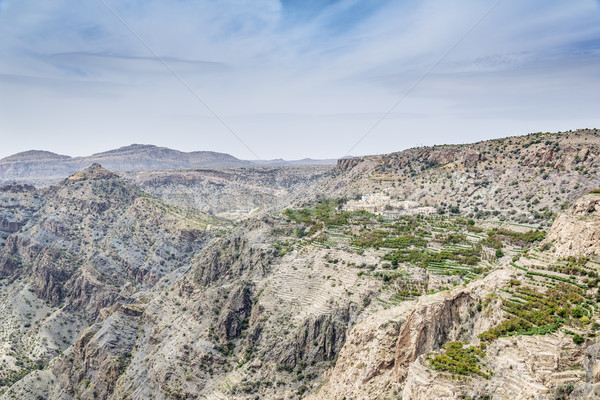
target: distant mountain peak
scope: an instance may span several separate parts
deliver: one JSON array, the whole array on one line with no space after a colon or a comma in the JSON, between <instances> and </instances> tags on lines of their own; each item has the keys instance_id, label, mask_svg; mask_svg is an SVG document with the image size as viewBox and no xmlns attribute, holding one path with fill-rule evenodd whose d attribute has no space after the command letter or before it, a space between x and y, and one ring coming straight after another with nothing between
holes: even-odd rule
<instances>
[{"instance_id":1,"label":"distant mountain peak","mask_svg":"<svg viewBox=\"0 0 600 400\"><path fill-rule=\"evenodd\" d=\"M93 163L91 166L81 171L75 173L71 175L66 180L72 182L87 180L98 179L102 179L117 178L118 176L112 172L104 168L98 163Z\"/></svg>"},{"instance_id":2,"label":"distant mountain peak","mask_svg":"<svg viewBox=\"0 0 600 400\"><path fill-rule=\"evenodd\" d=\"M70 156L62 155L48 151L40 150L30 150L11 155L0 160L0 162L10 162L41 161L68 160L72 158Z\"/></svg>"},{"instance_id":3,"label":"distant mountain peak","mask_svg":"<svg viewBox=\"0 0 600 400\"><path fill-rule=\"evenodd\" d=\"M160 147L155 145L149 144L142 144L134 143L129 145L118 148L115 150L130 150L149 149L155 149Z\"/></svg>"}]
</instances>

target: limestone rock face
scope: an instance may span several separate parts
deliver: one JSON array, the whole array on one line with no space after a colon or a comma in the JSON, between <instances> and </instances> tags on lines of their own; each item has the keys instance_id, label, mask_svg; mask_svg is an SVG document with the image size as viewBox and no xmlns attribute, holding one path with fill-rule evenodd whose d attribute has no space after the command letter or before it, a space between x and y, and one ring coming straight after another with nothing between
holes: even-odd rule
<instances>
[{"instance_id":1,"label":"limestone rock face","mask_svg":"<svg viewBox=\"0 0 600 400\"><path fill-rule=\"evenodd\" d=\"M467 292L460 292L452 297L421 306L414 310L400 329L396 346L395 365L395 373L398 378L404 378L408 368L420 355L428 351L438 348L443 344L448 341L450 332L458 325L462 325L468 316L468 307L476 300Z\"/></svg>"},{"instance_id":2,"label":"limestone rock face","mask_svg":"<svg viewBox=\"0 0 600 400\"><path fill-rule=\"evenodd\" d=\"M600 383L600 344L594 344L587 348L584 360L584 367L586 371L587 375L587 381L593 383L593 384Z\"/></svg>"},{"instance_id":3,"label":"limestone rock face","mask_svg":"<svg viewBox=\"0 0 600 400\"><path fill-rule=\"evenodd\" d=\"M417 359L425 353L437 349L450 340L456 340L461 326L470 326L467 322L469 307L476 301L474 296L469 290L462 290L449 295L435 295L421 303L408 302L389 310L382 311L363 322L352 330L338 358L335 368L330 372L327 384L310 399L375 398L384 398L391 393L400 393L407 375ZM431 390L414 383L408 393L414 393L408 399L431 398ZM423 377L418 377L417 382L423 381Z\"/></svg>"},{"instance_id":4,"label":"limestone rock face","mask_svg":"<svg viewBox=\"0 0 600 400\"><path fill-rule=\"evenodd\" d=\"M600 254L600 194L591 193L578 199L567 211L556 218L546 239L546 243L553 245L556 251L557 257L581 256L587 256L595 254Z\"/></svg>"},{"instance_id":5,"label":"limestone rock face","mask_svg":"<svg viewBox=\"0 0 600 400\"><path fill-rule=\"evenodd\" d=\"M475 314L474 307L478 300L502 286L510 279L510 274L505 271L496 271L481 281L474 282L466 288L458 289L451 293L440 293L422 298L416 302L405 302L398 306L379 312L358 324L350 332L335 366L327 375L327 383L309 399L373 399L394 396L410 399L421 399L440 398L440 393L446 393L449 399L458 399L460 395L482 393L486 384L456 386L439 381L437 373L423 366L423 355L437 349L450 340L472 340L493 321L497 321L499 304L490 307L485 316Z\"/></svg>"},{"instance_id":6,"label":"limestone rock face","mask_svg":"<svg viewBox=\"0 0 600 400\"><path fill-rule=\"evenodd\" d=\"M398 337L398 332L416 302L406 302L397 307L381 311L358 324L351 330L339 355L334 368L328 372L326 377L327 383L318 391L307 398L311 400L353 398L360 399L369 399L384 398L390 391L389 385L400 387L393 379L395 356L395 347Z\"/></svg>"}]
</instances>

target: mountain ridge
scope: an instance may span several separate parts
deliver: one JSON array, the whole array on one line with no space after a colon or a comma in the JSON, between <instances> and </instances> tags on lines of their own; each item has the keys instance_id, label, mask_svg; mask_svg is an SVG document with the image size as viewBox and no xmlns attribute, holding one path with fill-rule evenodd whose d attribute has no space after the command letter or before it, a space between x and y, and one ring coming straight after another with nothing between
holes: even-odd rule
<instances>
[{"instance_id":1,"label":"mountain ridge","mask_svg":"<svg viewBox=\"0 0 600 400\"><path fill-rule=\"evenodd\" d=\"M111 171L117 172L199 168L261 167L279 167L313 165L335 165L336 159L317 160L308 158L297 160L285 160L281 159L252 161L239 159L229 154L211 151L193 151L187 152L149 144L133 144L114 149L85 156L72 157L42 150L30 150L13 154L4 158L0 159L0 185L14 182L19 183L31 184L41 187L56 183L73 173L77 172L95 163L101 164Z\"/></svg>"}]
</instances>

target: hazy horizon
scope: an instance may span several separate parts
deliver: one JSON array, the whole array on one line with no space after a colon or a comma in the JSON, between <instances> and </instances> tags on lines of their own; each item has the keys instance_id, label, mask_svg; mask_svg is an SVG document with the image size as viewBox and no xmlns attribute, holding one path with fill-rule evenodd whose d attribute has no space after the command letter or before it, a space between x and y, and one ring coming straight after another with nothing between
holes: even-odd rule
<instances>
[{"instance_id":1,"label":"hazy horizon","mask_svg":"<svg viewBox=\"0 0 600 400\"><path fill-rule=\"evenodd\" d=\"M228 153L210 150L198 149L183 150L166 146L159 146L149 143L133 143L124 146L120 146L117 148L108 148L91 153L87 154L79 154L75 155L71 154L59 153L51 151L44 149L33 148L15 153L0 156L0 160L1 159L15 155L32 151L48 152L62 156L67 156L73 158L81 158L88 157L103 153L133 146L154 146L158 148L167 148L173 150L187 153L192 152L201 152L205 151L232 155L238 159L246 161L246 159L242 159L232 154ZM299 159L289 160L286 161L291 161L303 159L311 159L311 157L303 157ZM261 160L252 160L255 161L268 161L274 159L263 159ZM281 157L277 157L276 159L281 159Z\"/></svg>"},{"instance_id":2,"label":"hazy horizon","mask_svg":"<svg viewBox=\"0 0 600 400\"><path fill-rule=\"evenodd\" d=\"M600 86L600 1L580 0L566 3L535 0L526 3L454 0L447 2L432 1L290 0L168 2L161 0L147 2L102 0L96 2L0 0L0 118L1 158L23 151L36 149L73 156L85 156L141 142L183 151L213 151L231 154L240 159L331 159L351 155L382 154L420 145L464 143L541 131L553 132L600 127L598 90Z\"/></svg>"},{"instance_id":3,"label":"hazy horizon","mask_svg":"<svg viewBox=\"0 0 600 400\"><path fill-rule=\"evenodd\" d=\"M439 143L434 143L426 145L417 143L416 145L396 150L391 150L384 153L358 154L345 155L340 157L318 158L307 156L292 159L288 158L278 157L256 160L242 158L230 153L218 151L201 149L194 149L184 150L166 146L160 146L149 143L132 143L128 145L111 148L102 149L88 154L69 154L51 151L44 149L33 148L18 152L6 155L0 155L0 160L10 156L31 151L35 151L50 152L62 156L67 156L73 158L83 158L88 157L122 148L139 145L144 146L154 146L160 148L167 148L173 150L187 153L192 152L203 152L201 151L229 154L243 161L266 161L282 159L286 161L295 161L304 159L325 160L338 159L346 157L365 157L392 153L397 152L415 147L424 146L448 146L475 143L481 141L513 137L539 133L559 134L566 133L577 130L571 130L555 132L530 132L514 135L501 136L493 138L479 140L471 142ZM578 128L581 130L589 129L590 130L600 130L600 128Z\"/></svg>"}]
</instances>

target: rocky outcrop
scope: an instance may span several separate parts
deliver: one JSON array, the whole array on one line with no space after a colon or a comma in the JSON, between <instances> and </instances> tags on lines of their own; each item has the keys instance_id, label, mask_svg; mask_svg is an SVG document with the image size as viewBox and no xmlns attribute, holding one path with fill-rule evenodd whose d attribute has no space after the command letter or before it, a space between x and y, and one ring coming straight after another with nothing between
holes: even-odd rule
<instances>
[{"instance_id":1,"label":"rocky outcrop","mask_svg":"<svg viewBox=\"0 0 600 400\"><path fill-rule=\"evenodd\" d=\"M282 347L281 354L278 356L279 364L292 368L296 367L300 362L304 362L305 364L331 360L335 358L341 349L346 339L346 332L350 319L356 314L357 310L356 306L352 306L342 309L336 309L332 314L323 314L306 319L298 329L289 343L284 343Z\"/></svg>"},{"instance_id":2,"label":"rocky outcrop","mask_svg":"<svg viewBox=\"0 0 600 400\"><path fill-rule=\"evenodd\" d=\"M444 165L449 163L455 161L460 154L460 149L453 147L443 147L439 148L435 147L432 149L422 149L421 151L423 152L422 156L426 158L430 163L437 165Z\"/></svg>"},{"instance_id":3,"label":"rocky outcrop","mask_svg":"<svg viewBox=\"0 0 600 400\"><path fill-rule=\"evenodd\" d=\"M259 248L252 245L244 238L240 236L233 236L233 237L219 239L212 243L195 259L194 263L196 266L195 279L203 285L207 285L222 279L232 279L239 278L245 271L253 271L258 273L262 273L266 271L271 260L274 256L273 251Z\"/></svg>"},{"instance_id":4,"label":"rocky outcrop","mask_svg":"<svg viewBox=\"0 0 600 400\"><path fill-rule=\"evenodd\" d=\"M217 324L217 331L220 337L225 341L229 341L239 337L243 330L248 327L253 305L252 298L252 291L249 283L235 289L228 296L228 300L220 314Z\"/></svg>"},{"instance_id":5,"label":"rocky outcrop","mask_svg":"<svg viewBox=\"0 0 600 400\"><path fill-rule=\"evenodd\" d=\"M591 193L580 198L565 212L556 218L546 239L545 243L553 246L558 257L581 256L587 256L600 254L600 193Z\"/></svg>"},{"instance_id":6,"label":"rocky outcrop","mask_svg":"<svg viewBox=\"0 0 600 400\"><path fill-rule=\"evenodd\" d=\"M18 231L20 227L19 223L15 221L11 221L5 218L0 218L0 231L2 231L8 233L13 233Z\"/></svg>"},{"instance_id":7,"label":"rocky outcrop","mask_svg":"<svg viewBox=\"0 0 600 400\"><path fill-rule=\"evenodd\" d=\"M485 159L481 152L471 148L467 148L460 146L436 146L432 147L425 147L406 150L414 160L425 161L429 167L446 165L452 163L456 163L467 168L471 168L477 165L477 163Z\"/></svg>"},{"instance_id":8,"label":"rocky outcrop","mask_svg":"<svg viewBox=\"0 0 600 400\"><path fill-rule=\"evenodd\" d=\"M419 306L413 311L402 326L398 336L394 363L395 367L395 374L398 379L403 379L406 375L408 368L420 355L432 350L439 348L451 338L450 334L463 326L469 316L469 307L477 300L468 292L462 291L453 296L439 301L434 301Z\"/></svg>"},{"instance_id":9,"label":"rocky outcrop","mask_svg":"<svg viewBox=\"0 0 600 400\"><path fill-rule=\"evenodd\" d=\"M103 281L96 271L86 266L81 269L78 273L71 278L65 286L65 289L69 296L68 300L67 307L72 310L84 313L90 321L95 321L102 309L123 302L123 303L132 301L117 292L112 286Z\"/></svg>"},{"instance_id":10,"label":"rocky outcrop","mask_svg":"<svg viewBox=\"0 0 600 400\"><path fill-rule=\"evenodd\" d=\"M39 224L40 228L44 229L47 232L66 239L69 237L69 230L67 226L59 220L55 218L51 217L47 217L42 219Z\"/></svg>"},{"instance_id":11,"label":"rocky outcrop","mask_svg":"<svg viewBox=\"0 0 600 400\"><path fill-rule=\"evenodd\" d=\"M586 372L586 380L591 383L595 384L600 383L600 344L595 344L588 347L585 354L584 361L584 368Z\"/></svg>"},{"instance_id":12,"label":"rocky outcrop","mask_svg":"<svg viewBox=\"0 0 600 400\"><path fill-rule=\"evenodd\" d=\"M72 351L54 366L53 371L64 391L81 399L107 398L114 390L116 381L131 361L131 353L136 340L139 322L137 317L128 316L120 313L112 315L101 324L96 324L87 329L80 337L74 345Z\"/></svg>"},{"instance_id":13,"label":"rocky outcrop","mask_svg":"<svg viewBox=\"0 0 600 400\"><path fill-rule=\"evenodd\" d=\"M19 258L11 254L2 254L0 257L0 278L4 279L7 278L11 279L17 276L16 272L21 266L21 262Z\"/></svg>"},{"instance_id":14,"label":"rocky outcrop","mask_svg":"<svg viewBox=\"0 0 600 400\"><path fill-rule=\"evenodd\" d=\"M83 170L70 175L67 179L68 182L75 182L87 180L100 179L106 179L115 178L118 176L110 171L104 168L98 163L93 163L91 166Z\"/></svg>"},{"instance_id":15,"label":"rocky outcrop","mask_svg":"<svg viewBox=\"0 0 600 400\"><path fill-rule=\"evenodd\" d=\"M350 170L363 161L361 158L342 158L337 161L337 168L340 170L344 171L348 171Z\"/></svg>"},{"instance_id":16,"label":"rocky outcrop","mask_svg":"<svg viewBox=\"0 0 600 400\"><path fill-rule=\"evenodd\" d=\"M13 235L8 237L3 258L6 262L6 267L12 267L11 272L16 272L15 265L22 265L28 267L27 273L35 292L38 297L52 304L57 305L64 301L65 291L64 286L75 270L77 265L73 260L57 249L46 247L34 242L27 237L22 235ZM26 272L21 268L20 273Z\"/></svg>"},{"instance_id":17,"label":"rocky outcrop","mask_svg":"<svg viewBox=\"0 0 600 400\"><path fill-rule=\"evenodd\" d=\"M458 289L451 293L441 293L423 297L417 302L405 302L398 306L377 313L358 324L352 329L338 357L335 367L326 374L326 384L308 399L315 400L352 398L359 399L392 398L407 390L408 397L401 398L420 399L435 398L436 387L441 388L444 384L438 387L437 374L426 369L419 360L427 353L436 350L449 341L475 339L477 334L488 328L500 319L499 304L490 306L485 316L479 315L475 306L479 299L505 285L510 278L510 271L499 270L463 289ZM437 393L453 393L451 389L446 388ZM447 398L458 398L457 394Z\"/></svg>"},{"instance_id":18,"label":"rocky outcrop","mask_svg":"<svg viewBox=\"0 0 600 400\"><path fill-rule=\"evenodd\" d=\"M32 224L22 231L7 238L5 253L32 269L33 285L40 297L57 304L63 300L67 289L78 304L95 304L95 311L108 305L109 299L115 299L114 294L98 297L96 302L88 302L109 286L125 284L124 271L133 282L153 285L163 274L176 267L180 261L191 256L196 248L202 248L206 234L202 231L204 215L190 214L167 206L158 200L153 200L100 165L95 164L89 168L74 174L59 186L45 192L46 201L37 212ZM88 268L86 273L74 274L84 264ZM206 221L218 222L210 217L206 217ZM120 237L115 239L104 240L104 237ZM149 248L152 241L154 249Z\"/></svg>"},{"instance_id":19,"label":"rocky outcrop","mask_svg":"<svg viewBox=\"0 0 600 400\"><path fill-rule=\"evenodd\" d=\"M395 357L395 346L398 339L398 333L406 318L414 306L414 302L407 302L397 307L379 312L358 324L350 331L344 345L340 351L335 366L325 376L326 384L319 390L307 398L311 400L354 398L359 399L367 399L384 398L393 390L390 386L400 387L395 381L393 376Z\"/></svg>"},{"instance_id":20,"label":"rocky outcrop","mask_svg":"<svg viewBox=\"0 0 600 400\"><path fill-rule=\"evenodd\" d=\"M37 189L34 186L25 184L21 185L22 184L11 183L13 184L9 184L2 186L0 186L0 192L7 193L18 193L33 192Z\"/></svg>"}]
</instances>

